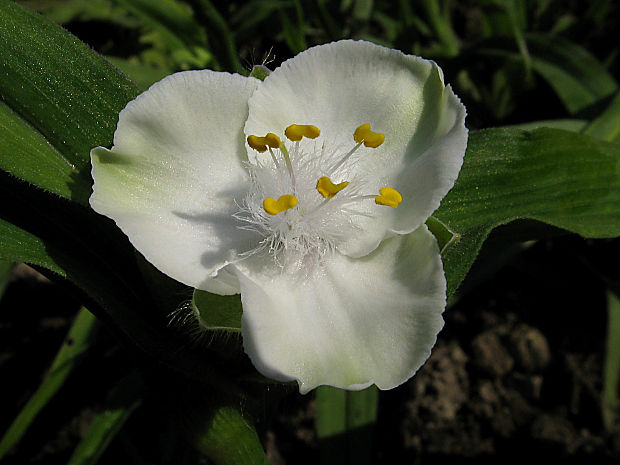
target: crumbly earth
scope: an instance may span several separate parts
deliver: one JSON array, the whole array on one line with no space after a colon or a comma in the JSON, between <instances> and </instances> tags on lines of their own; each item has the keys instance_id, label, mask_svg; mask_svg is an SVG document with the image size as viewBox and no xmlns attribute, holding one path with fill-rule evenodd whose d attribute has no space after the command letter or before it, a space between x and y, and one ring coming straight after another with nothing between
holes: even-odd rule
<instances>
[{"instance_id":1,"label":"crumbly earth","mask_svg":"<svg viewBox=\"0 0 620 465\"><path fill-rule=\"evenodd\" d=\"M591 271L607 261L611 250L618 251L618 243L589 243L573 237L535 244L499 269L489 269L476 286L463 285L464 295L445 312L446 325L429 360L413 379L396 389L381 393L378 421L373 431L374 453L372 464L466 463L522 463L532 457L561 464L585 463L616 464L620 458L620 424L608 431L603 426L601 412L602 372L606 333L605 287L598 274ZM4 429L37 385L48 363L41 354L51 355L60 344L78 305L56 286L24 273L11 284L0 306L0 377L8 391L0 400L0 429ZM40 416L15 453L6 458L6 463L64 464L119 376L134 369L132 362L109 335L104 337L91 365L83 368ZM314 431L315 405L312 394L301 396L293 391L281 401L273 416L266 410L260 424L271 424L264 432L264 441L271 464L319 464L319 442ZM145 401L99 463L116 463L130 451L156 464L173 463L153 450L153 438L169 438L172 433L153 401ZM186 447L177 443L170 450Z\"/></svg>"},{"instance_id":2,"label":"crumbly earth","mask_svg":"<svg viewBox=\"0 0 620 465\"><path fill-rule=\"evenodd\" d=\"M592 275L590 267L599 250L582 241L570 238L538 244L459 301L445 312L446 325L430 358L413 379L393 391L381 393L379 420L375 430L375 456L372 463L384 464L399 463L522 463L535 455L538 460L551 460L555 463L616 463L620 457L620 425L607 432L603 426L601 414L602 371L606 329L605 290L599 277ZM306 453L318 445L312 430L313 404L309 398L307 404L292 408L280 417L269 445L276 463L316 464L319 456Z\"/></svg>"}]
</instances>

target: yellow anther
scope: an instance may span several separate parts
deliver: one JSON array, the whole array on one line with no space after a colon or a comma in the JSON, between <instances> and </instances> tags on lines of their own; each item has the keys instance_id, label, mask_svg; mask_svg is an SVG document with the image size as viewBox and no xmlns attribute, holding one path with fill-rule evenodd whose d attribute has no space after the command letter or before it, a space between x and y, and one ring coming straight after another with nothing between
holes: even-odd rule
<instances>
[{"instance_id":1,"label":"yellow anther","mask_svg":"<svg viewBox=\"0 0 620 465\"><path fill-rule=\"evenodd\" d=\"M396 190L391 187L387 186L379 190L380 195L375 197L375 203L379 205L389 206L395 208L401 203L403 199L401 194Z\"/></svg>"},{"instance_id":2,"label":"yellow anther","mask_svg":"<svg viewBox=\"0 0 620 465\"><path fill-rule=\"evenodd\" d=\"M325 198L331 198L335 196L339 192L345 188L349 183L348 181L344 181L338 184L334 184L326 175L318 179L316 187L317 191Z\"/></svg>"},{"instance_id":3,"label":"yellow anther","mask_svg":"<svg viewBox=\"0 0 620 465\"><path fill-rule=\"evenodd\" d=\"M252 135L248 136L247 139L248 145L252 148L260 152L265 152L267 149L267 147L275 148L279 148L281 144L281 140L276 134L272 133L268 133L263 137Z\"/></svg>"},{"instance_id":4,"label":"yellow anther","mask_svg":"<svg viewBox=\"0 0 620 465\"><path fill-rule=\"evenodd\" d=\"M301 141L302 137L306 137L312 139L317 138L320 134L320 130L316 126L312 125L302 125L292 124L286 128L285 132L285 136L292 141Z\"/></svg>"},{"instance_id":5,"label":"yellow anther","mask_svg":"<svg viewBox=\"0 0 620 465\"><path fill-rule=\"evenodd\" d=\"M384 142L385 138L384 134L371 131L370 124L362 124L355 130L354 134L354 138L355 142L359 143L363 142L366 147L375 148L379 146Z\"/></svg>"},{"instance_id":6,"label":"yellow anther","mask_svg":"<svg viewBox=\"0 0 620 465\"><path fill-rule=\"evenodd\" d=\"M297 206L298 200L295 195L286 194L279 197L277 201L274 198L268 197L263 201L263 207L266 212L271 215L276 215L282 212Z\"/></svg>"}]
</instances>

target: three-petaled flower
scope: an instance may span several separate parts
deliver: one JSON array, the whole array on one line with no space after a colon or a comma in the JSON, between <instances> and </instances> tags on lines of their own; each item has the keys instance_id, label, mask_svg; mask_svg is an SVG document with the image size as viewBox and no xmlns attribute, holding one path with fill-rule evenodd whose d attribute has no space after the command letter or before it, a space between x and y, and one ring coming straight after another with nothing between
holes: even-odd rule
<instances>
[{"instance_id":1,"label":"three-petaled flower","mask_svg":"<svg viewBox=\"0 0 620 465\"><path fill-rule=\"evenodd\" d=\"M437 242L424 224L454 183L460 169L467 142L464 107L443 80L442 72L433 62L365 42L343 41L312 48L285 62L264 80L210 71L186 71L167 77L134 100L120 113L112 150L98 147L91 151L95 184L90 203L95 210L114 219L135 246L155 267L185 284L217 294L241 294L243 307L242 328L244 348L259 372L278 380L297 380L301 393L323 384L358 390L373 384L389 390L409 379L428 357L443 323L446 288Z\"/></svg>"}]
</instances>

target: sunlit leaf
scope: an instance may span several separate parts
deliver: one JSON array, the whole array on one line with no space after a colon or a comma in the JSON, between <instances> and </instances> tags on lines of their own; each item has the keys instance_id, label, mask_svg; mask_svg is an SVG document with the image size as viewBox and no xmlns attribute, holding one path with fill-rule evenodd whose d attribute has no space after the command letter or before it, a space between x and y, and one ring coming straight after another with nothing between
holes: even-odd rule
<instances>
[{"instance_id":1,"label":"sunlit leaf","mask_svg":"<svg viewBox=\"0 0 620 465\"><path fill-rule=\"evenodd\" d=\"M113 67L60 27L45 18L10 1L0 0L0 76L0 99L7 105L0 110L0 167L25 180L56 193L86 204L90 190L90 149L96 145L110 145L120 110L138 93L138 89ZM23 157L25 151L30 149L32 143L31 156Z\"/></svg>"},{"instance_id":2,"label":"sunlit leaf","mask_svg":"<svg viewBox=\"0 0 620 465\"><path fill-rule=\"evenodd\" d=\"M464 277L475 258L482 243L492 229L517 219L530 219L540 221L591 238L614 237L620 235L620 146L578 134L555 129L542 128L530 132L512 129L491 129L471 133L464 165L455 185L434 215L460 238L443 251L444 269L448 279L449 294L453 292Z\"/></svg>"}]
</instances>

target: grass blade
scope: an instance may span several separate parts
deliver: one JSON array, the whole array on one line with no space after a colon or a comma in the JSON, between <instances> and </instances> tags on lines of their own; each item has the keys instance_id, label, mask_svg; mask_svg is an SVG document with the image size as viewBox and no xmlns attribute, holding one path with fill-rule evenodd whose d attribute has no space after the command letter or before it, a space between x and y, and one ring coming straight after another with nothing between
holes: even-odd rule
<instances>
[{"instance_id":1,"label":"grass blade","mask_svg":"<svg viewBox=\"0 0 620 465\"><path fill-rule=\"evenodd\" d=\"M607 334L607 339L603 377L602 410L603 422L606 429L610 432L620 417L620 400L619 396L620 380L620 300L614 292L610 290L607 293L608 311Z\"/></svg>"},{"instance_id":2,"label":"grass blade","mask_svg":"<svg viewBox=\"0 0 620 465\"><path fill-rule=\"evenodd\" d=\"M123 379L110 394L105 410L101 412L95 417L83 439L79 443L67 465L94 465L133 412L142 402L143 385L142 379L134 374Z\"/></svg>"},{"instance_id":3,"label":"grass blade","mask_svg":"<svg viewBox=\"0 0 620 465\"><path fill-rule=\"evenodd\" d=\"M620 93L619 91L604 112L591 122L583 131L584 134L603 140L619 143L620 141Z\"/></svg>"},{"instance_id":4,"label":"grass blade","mask_svg":"<svg viewBox=\"0 0 620 465\"><path fill-rule=\"evenodd\" d=\"M39 387L26 404L7 431L0 442L0 459L18 443L38 414L62 387L69 376L82 360L84 355L90 347L96 332L98 323L96 319L86 308L82 308L77 315L66 337L47 374Z\"/></svg>"}]
</instances>

